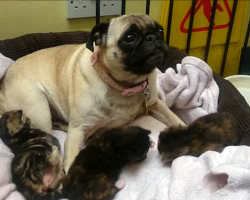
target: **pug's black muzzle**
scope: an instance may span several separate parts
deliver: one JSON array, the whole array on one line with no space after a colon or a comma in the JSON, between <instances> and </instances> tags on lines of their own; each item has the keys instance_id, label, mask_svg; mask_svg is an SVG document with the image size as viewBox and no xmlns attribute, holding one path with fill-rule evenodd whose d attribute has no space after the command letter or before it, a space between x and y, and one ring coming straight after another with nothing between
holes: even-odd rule
<instances>
[{"instance_id":1,"label":"pug's black muzzle","mask_svg":"<svg viewBox=\"0 0 250 200\"><path fill-rule=\"evenodd\" d=\"M125 69L139 75L148 74L152 72L158 65L162 64L164 59L164 55L166 55L168 50L168 47L163 40L157 37L158 36L153 34L149 34L144 37L143 41L142 41L136 45L134 49L130 52L124 61L126 66L126 68Z\"/></svg>"}]
</instances>

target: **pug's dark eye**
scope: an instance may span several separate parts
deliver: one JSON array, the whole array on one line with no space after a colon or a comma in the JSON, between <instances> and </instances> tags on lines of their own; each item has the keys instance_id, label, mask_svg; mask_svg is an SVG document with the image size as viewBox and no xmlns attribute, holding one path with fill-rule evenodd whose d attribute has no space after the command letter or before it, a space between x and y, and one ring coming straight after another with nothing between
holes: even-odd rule
<instances>
[{"instance_id":1,"label":"pug's dark eye","mask_svg":"<svg viewBox=\"0 0 250 200\"><path fill-rule=\"evenodd\" d=\"M159 33L163 34L163 29L159 29Z\"/></svg>"},{"instance_id":2,"label":"pug's dark eye","mask_svg":"<svg viewBox=\"0 0 250 200\"><path fill-rule=\"evenodd\" d=\"M133 43L135 41L136 37L135 35L131 34L127 35L125 38L125 42L128 43Z\"/></svg>"}]
</instances>

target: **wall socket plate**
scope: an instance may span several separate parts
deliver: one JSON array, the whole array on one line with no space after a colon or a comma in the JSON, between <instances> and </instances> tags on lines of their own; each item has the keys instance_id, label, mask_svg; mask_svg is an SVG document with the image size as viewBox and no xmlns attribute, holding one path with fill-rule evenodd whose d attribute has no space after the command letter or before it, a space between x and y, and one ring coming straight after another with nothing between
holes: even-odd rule
<instances>
[{"instance_id":1,"label":"wall socket plate","mask_svg":"<svg viewBox=\"0 0 250 200\"><path fill-rule=\"evenodd\" d=\"M69 19L82 18L91 17L95 17L96 15L96 1L94 0L67 0L67 18ZM100 0L100 16L120 15L121 13L121 0Z\"/></svg>"}]
</instances>

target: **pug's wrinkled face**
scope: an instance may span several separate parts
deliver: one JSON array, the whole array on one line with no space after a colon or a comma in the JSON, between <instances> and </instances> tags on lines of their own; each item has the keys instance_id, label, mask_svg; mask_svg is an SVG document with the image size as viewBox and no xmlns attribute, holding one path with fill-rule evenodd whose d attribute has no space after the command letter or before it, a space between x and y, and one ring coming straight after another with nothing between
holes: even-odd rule
<instances>
[{"instance_id":1,"label":"pug's wrinkled face","mask_svg":"<svg viewBox=\"0 0 250 200\"><path fill-rule=\"evenodd\" d=\"M151 19L148 15L140 14L134 15L124 15L120 17L112 19L109 23L104 23L100 24L93 28L91 35L92 39L88 42L95 42L96 45L100 47L100 55L104 64L110 70L114 77L119 77L119 74L123 73L126 74L130 73L138 76L142 75L146 75L150 73L155 69L157 65L162 64L164 56L167 52L167 46L164 41L163 28L158 24Z\"/></svg>"}]
</instances>

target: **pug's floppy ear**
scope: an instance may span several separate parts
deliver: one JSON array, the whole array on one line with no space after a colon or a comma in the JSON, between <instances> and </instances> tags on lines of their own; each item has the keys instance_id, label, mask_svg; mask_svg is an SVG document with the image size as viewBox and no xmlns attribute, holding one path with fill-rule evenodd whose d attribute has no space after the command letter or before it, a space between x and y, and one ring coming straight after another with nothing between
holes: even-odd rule
<instances>
[{"instance_id":1,"label":"pug's floppy ear","mask_svg":"<svg viewBox=\"0 0 250 200\"><path fill-rule=\"evenodd\" d=\"M110 22L104 22L95 26L91 31L90 36L87 41L86 46L89 50L93 52L94 50L93 44L95 41L95 45L100 46L101 46L105 45L106 37L109 25Z\"/></svg>"}]
</instances>

